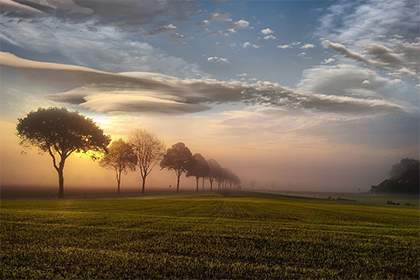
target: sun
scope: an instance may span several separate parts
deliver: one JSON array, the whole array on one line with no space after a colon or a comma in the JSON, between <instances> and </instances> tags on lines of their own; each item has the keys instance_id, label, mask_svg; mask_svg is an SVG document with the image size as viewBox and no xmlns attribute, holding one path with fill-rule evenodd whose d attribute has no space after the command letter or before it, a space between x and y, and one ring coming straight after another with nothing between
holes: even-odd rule
<instances>
[{"instance_id":1,"label":"sun","mask_svg":"<svg viewBox=\"0 0 420 280\"><path fill-rule=\"evenodd\" d=\"M102 128L103 129L109 128L111 124L112 120L112 118L111 117L104 114L100 114L102 115L98 115L90 116L96 124Z\"/></svg>"}]
</instances>

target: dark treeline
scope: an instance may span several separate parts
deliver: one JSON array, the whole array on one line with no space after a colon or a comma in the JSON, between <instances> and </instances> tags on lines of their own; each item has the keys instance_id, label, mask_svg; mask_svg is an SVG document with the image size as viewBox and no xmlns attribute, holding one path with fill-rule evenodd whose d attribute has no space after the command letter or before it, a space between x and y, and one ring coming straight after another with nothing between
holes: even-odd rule
<instances>
[{"instance_id":1,"label":"dark treeline","mask_svg":"<svg viewBox=\"0 0 420 280\"><path fill-rule=\"evenodd\" d=\"M24 118L18 118L17 133L21 140L20 145L29 148L33 146L50 155L53 162L53 166L58 173L59 183L59 198L64 198L64 168L66 160L72 153L84 153L90 155L93 160L100 159L99 166L115 171L117 186L117 192L120 193L122 175L130 171L139 171L142 179L142 195L145 191L146 179L156 165L160 165L161 169L175 170L177 181L176 191L179 192L181 174L196 178L196 190L199 191L199 181L202 180L202 190L206 179L210 182L210 190L214 189L213 182L217 182L217 190L240 189L241 181L237 175L228 168L222 167L213 159L206 160L200 153L192 154L190 150L184 143L180 142L165 151L165 146L157 136L144 130L133 130L128 140L119 139L111 143L111 137L103 132L92 119L88 118L76 112L71 112L64 108L51 107L46 109L41 107L36 111L32 111Z\"/></svg>"},{"instance_id":2,"label":"dark treeline","mask_svg":"<svg viewBox=\"0 0 420 280\"><path fill-rule=\"evenodd\" d=\"M420 161L415 159L405 158L401 159L400 163L393 165L389 173L389 179L386 179L377 186L372 186L370 191L371 193L386 194L419 194L419 181L420 173L419 169L420 165Z\"/></svg>"}]
</instances>

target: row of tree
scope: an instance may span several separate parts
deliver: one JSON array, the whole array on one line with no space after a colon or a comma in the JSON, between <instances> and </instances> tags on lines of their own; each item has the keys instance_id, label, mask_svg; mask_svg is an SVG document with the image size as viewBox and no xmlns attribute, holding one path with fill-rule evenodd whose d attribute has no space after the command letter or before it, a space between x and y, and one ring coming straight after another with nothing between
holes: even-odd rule
<instances>
[{"instance_id":1,"label":"row of tree","mask_svg":"<svg viewBox=\"0 0 420 280\"><path fill-rule=\"evenodd\" d=\"M199 180L202 179L202 187L204 190L204 182L207 178L210 183L210 190L212 190L214 181L218 182L218 189L235 188L240 188L241 181L237 175L229 169L221 166L218 162L213 159L206 160L202 155L198 153L192 154L190 150L184 143L180 142L175 144L165 152L164 144L154 135L144 130L134 130L130 136L128 142L120 139L111 143L106 154L99 162L100 166L116 171L116 176L118 193L120 193L121 178L123 173L130 171L135 171L136 167L140 170L140 174L142 178L142 195L145 190L146 178L159 162L162 169L174 170L176 175L177 180L176 191L179 192L180 177L184 174L188 177L195 177L196 181L196 190L199 191Z\"/></svg>"},{"instance_id":2,"label":"row of tree","mask_svg":"<svg viewBox=\"0 0 420 280\"><path fill-rule=\"evenodd\" d=\"M142 194L144 194L147 177L158 163L162 169L174 170L177 177L177 191L178 193L181 174L185 174L189 177L195 177L198 191L199 179L202 179L203 189L205 179L209 179L211 191L216 180L219 189L234 188L240 188L241 179L229 169L221 166L213 159L206 160L200 153L193 154L181 141L165 151L165 146L156 136L144 130L133 131L127 143L121 139L111 143L111 137L105 134L92 120L76 112L69 111L65 108L50 107L52 108L40 108L36 111L32 111L24 118L18 118L17 133L21 140L20 144L28 148L32 146L38 147L41 151L49 154L52 158L54 167L58 174L59 180L59 198L64 198L64 168L66 160L72 153L84 153L90 155L93 160L101 158L99 165L116 171L116 177L119 194L122 174L130 170L135 171L138 167L142 180Z\"/></svg>"}]
</instances>

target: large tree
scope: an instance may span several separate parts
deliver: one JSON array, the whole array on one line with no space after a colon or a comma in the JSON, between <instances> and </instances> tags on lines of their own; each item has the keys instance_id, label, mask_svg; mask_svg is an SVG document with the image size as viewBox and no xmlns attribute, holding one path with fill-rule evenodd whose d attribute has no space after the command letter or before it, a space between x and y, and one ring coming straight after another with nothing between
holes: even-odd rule
<instances>
[{"instance_id":1,"label":"large tree","mask_svg":"<svg viewBox=\"0 0 420 280\"><path fill-rule=\"evenodd\" d=\"M198 192L199 184L199 178L203 178L203 179L208 176L209 171L209 167L206 160L205 159L201 154L197 153L192 156L192 158L189 170L187 172L187 177L192 176L196 178L196 189Z\"/></svg>"},{"instance_id":2,"label":"large tree","mask_svg":"<svg viewBox=\"0 0 420 280\"><path fill-rule=\"evenodd\" d=\"M165 168L169 170L174 170L177 177L177 192L179 192L179 188L180 178L182 174L187 172L190 168L192 159L192 154L188 147L186 147L184 143L180 142L175 144L170 148L168 149L161 162L160 165L162 169Z\"/></svg>"},{"instance_id":3,"label":"large tree","mask_svg":"<svg viewBox=\"0 0 420 280\"><path fill-rule=\"evenodd\" d=\"M121 139L116 140L118 141L113 141L109 147L108 152L99 162L100 166L109 169L114 170L116 174L117 186L117 191L120 195L120 190L121 178L123 171L126 175L129 170L135 171L137 160L137 158L133 151L132 146Z\"/></svg>"},{"instance_id":4,"label":"large tree","mask_svg":"<svg viewBox=\"0 0 420 280\"><path fill-rule=\"evenodd\" d=\"M221 167L217 161L213 159L212 159L207 160L207 161L209 168L208 178L210 183L210 191L212 191L213 185L214 180L218 178L219 178L221 171Z\"/></svg>"},{"instance_id":5,"label":"large tree","mask_svg":"<svg viewBox=\"0 0 420 280\"><path fill-rule=\"evenodd\" d=\"M137 158L137 164L139 168L142 179L142 194L144 194L145 190L146 177L150 174L156 164L161 160L163 155L165 151L165 146L162 141L158 139L155 135L150 133L145 130L138 129L132 132L130 136L129 141Z\"/></svg>"},{"instance_id":6,"label":"large tree","mask_svg":"<svg viewBox=\"0 0 420 280\"><path fill-rule=\"evenodd\" d=\"M24 118L19 118L17 126L18 135L21 139L20 144L26 147L34 146L39 148L43 152L47 152L52 158L54 167L58 174L59 180L59 198L64 198L64 177L63 172L66 159L73 153L84 153L90 155L92 159L96 159L103 153L110 142L110 136L104 134L102 130L91 119L79 114L79 112L72 112L64 108L50 107L52 108L40 108L36 111L32 111Z\"/></svg>"}]
</instances>

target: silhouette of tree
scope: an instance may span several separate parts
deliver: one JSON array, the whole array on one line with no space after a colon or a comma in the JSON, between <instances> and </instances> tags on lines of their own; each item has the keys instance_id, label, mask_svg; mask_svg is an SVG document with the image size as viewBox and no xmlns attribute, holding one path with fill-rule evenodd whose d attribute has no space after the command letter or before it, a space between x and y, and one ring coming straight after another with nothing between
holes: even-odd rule
<instances>
[{"instance_id":1,"label":"silhouette of tree","mask_svg":"<svg viewBox=\"0 0 420 280\"><path fill-rule=\"evenodd\" d=\"M241 189L241 181L239 177L234 173L232 173L232 182L235 188L237 189Z\"/></svg>"},{"instance_id":2,"label":"silhouette of tree","mask_svg":"<svg viewBox=\"0 0 420 280\"><path fill-rule=\"evenodd\" d=\"M411 194L419 194L419 181L420 175L419 169L420 165L420 161L415 159L404 158L397 164L393 166L389 173L390 178L386 179L377 186L371 186L370 193L388 193Z\"/></svg>"},{"instance_id":3,"label":"silhouette of tree","mask_svg":"<svg viewBox=\"0 0 420 280\"><path fill-rule=\"evenodd\" d=\"M145 188L146 177L150 174L154 167L162 158L165 151L165 147L163 143L155 135L150 133L145 130L140 130L140 129L132 132L129 138L129 142L133 149L133 151L137 158L137 164L139 168L142 179L142 194L144 194Z\"/></svg>"},{"instance_id":4,"label":"silhouette of tree","mask_svg":"<svg viewBox=\"0 0 420 280\"><path fill-rule=\"evenodd\" d=\"M205 159L201 154L197 153L192 156L192 159L189 170L187 172L187 177L188 177L192 176L196 178L196 189L198 192L199 178L203 178L203 179L208 176L209 171L209 167L206 160Z\"/></svg>"},{"instance_id":5,"label":"silhouette of tree","mask_svg":"<svg viewBox=\"0 0 420 280\"><path fill-rule=\"evenodd\" d=\"M50 107L52 108L40 108L36 111L32 111L24 118L19 118L17 126L17 134L21 139L20 144L26 147L34 146L39 148L43 152L48 152L52 158L54 167L58 174L59 180L59 198L64 198L64 177L63 172L66 159L73 153L84 153L89 155L94 160L99 158L100 154L106 151L106 148L110 142L110 136L104 134L102 130L91 119L79 114L79 112L71 112L64 108Z\"/></svg>"},{"instance_id":6,"label":"silhouette of tree","mask_svg":"<svg viewBox=\"0 0 420 280\"><path fill-rule=\"evenodd\" d=\"M227 187L227 185L230 180L231 172L228 168L224 167L221 168L221 173L219 179L220 183L222 187L222 189L226 189Z\"/></svg>"},{"instance_id":7,"label":"silhouette of tree","mask_svg":"<svg viewBox=\"0 0 420 280\"><path fill-rule=\"evenodd\" d=\"M177 178L177 192L179 192L180 175L187 172L190 168L191 163L192 159L192 154L188 147L186 147L184 143L180 142L175 144L169 149L168 149L161 162L160 165L162 169L165 168L169 170L174 170L176 174Z\"/></svg>"},{"instance_id":8,"label":"silhouette of tree","mask_svg":"<svg viewBox=\"0 0 420 280\"><path fill-rule=\"evenodd\" d=\"M207 160L207 161L209 168L209 172L208 177L210 184L210 191L212 191L213 185L214 180L215 180L220 177L221 169L221 167L218 162L213 159L212 159Z\"/></svg>"},{"instance_id":9,"label":"silhouette of tree","mask_svg":"<svg viewBox=\"0 0 420 280\"><path fill-rule=\"evenodd\" d=\"M117 186L118 194L120 194L120 188L122 171L125 175L130 170L135 171L136 168L137 158L133 151L132 146L124 141L124 140L120 139L112 142L108 149L108 153L99 161L100 166L109 169L114 170L116 173Z\"/></svg>"}]
</instances>

